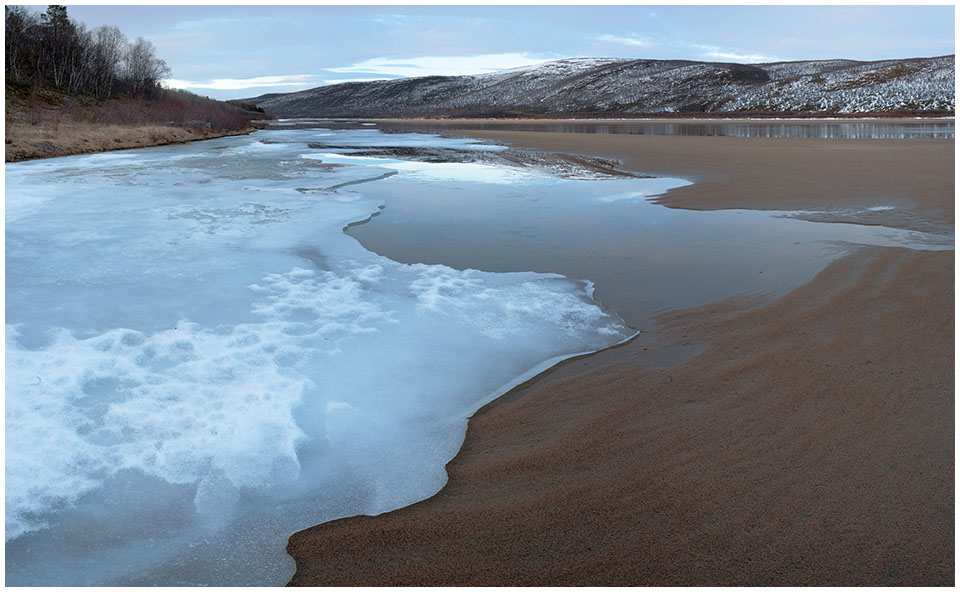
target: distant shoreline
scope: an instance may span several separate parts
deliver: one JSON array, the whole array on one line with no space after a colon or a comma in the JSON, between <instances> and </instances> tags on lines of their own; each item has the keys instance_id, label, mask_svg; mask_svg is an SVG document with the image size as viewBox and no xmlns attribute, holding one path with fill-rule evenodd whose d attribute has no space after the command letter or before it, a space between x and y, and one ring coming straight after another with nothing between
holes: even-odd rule
<instances>
[{"instance_id":1,"label":"distant shoreline","mask_svg":"<svg viewBox=\"0 0 960 592\"><path fill-rule=\"evenodd\" d=\"M604 123L657 122L680 123L688 122L703 123L774 122L806 123L815 124L832 121L851 123L861 121L873 123L899 123L904 121L955 122L954 115L920 116L875 116L861 115L848 117L828 116L797 116L757 117L744 116L718 117L714 116L708 117L687 116L679 117L653 116L643 117L526 117L517 118L495 117L485 118L481 117L445 118L435 117L413 118L348 118L344 117L328 118L313 117L293 118L277 118L278 122L303 120L307 121L366 122L419 122L442 123L447 122L453 125L466 122L499 122L510 123L541 122L546 123L551 122Z\"/></svg>"},{"instance_id":2,"label":"distant shoreline","mask_svg":"<svg viewBox=\"0 0 960 592\"><path fill-rule=\"evenodd\" d=\"M787 121L793 123L819 123L827 121L850 122L862 121L875 122L925 121L936 122L955 122L955 114L921 115L871 114L859 114L847 116L829 115L786 115L780 114L768 116L738 115L723 116L714 114L701 116L687 114L672 116L668 114L643 116L616 116L606 117L596 116L574 117L562 113L555 116L489 117L359 117L330 116L277 117L276 122L309 121L358 122L422 122L439 123L448 122L452 124L460 122L501 122L512 123L535 122L561 122L566 121L582 123L599 122L669 122L673 123L690 122L705 123L768 122Z\"/></svg>"},{"instance_id":3,"label":"distant shoreline","mask_svg":"<svg viewBox=\"0 0 960 592\"><path fill-rule=\"evenodd\" d=\"M525 114L514 117L449 117L437 116L416 118L362 117L353 118L338 116L330 119L343 120L353 119L374 121L433 120L469 121L478 120L514 121L535 120L607 121L658 121L662 120L675 121L709 121L714 120L727 122L740 120L744 121L811 120L819 121L826 120L840 120L844 121L857 120L902 120L906 119L927 120L953 120L956 113L948 112L931 113L864 113L842 114L780 113L761 114L751 113L716 113L704 114L682 113L665 113L638 115L618 115L614 116L586 115L579 117L564 113L552 114ZM322 119L324 118L305 117L302 119Z\"/></svg>"}]
</instances>

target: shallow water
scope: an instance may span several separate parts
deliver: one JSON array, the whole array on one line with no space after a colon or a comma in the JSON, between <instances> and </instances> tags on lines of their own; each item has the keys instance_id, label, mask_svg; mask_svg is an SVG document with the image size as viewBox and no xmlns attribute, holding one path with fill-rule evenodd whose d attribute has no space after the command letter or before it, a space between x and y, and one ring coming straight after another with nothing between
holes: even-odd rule
<instances>
[{"instance_id":1,"label":"shallow water","mask_svg":"<svg viewBox=\"0 0 960 592\"><path fill-rule=\"evenodd\" d=\"M921 249L953 249L953 236L858 224L816 223L790 217L789 212L736 210L698 211L667 208L650 202L648 198L688 183L675 179L567 180L524 171L491 172L487 178L471 178L455 171L473 166L383 161L384 165L406 172L365 188L368 195L387 203L382 212L365 224L351 226L347 231L369 249L402 262L440 263L461 269L472 268L494 271L550 271L596 283L595 297L635 328L652 329L651 315L660 310L699 305L742 293L781 294L810 280L832 260L862 245L899 246ZM337 162L337 155L324 155L327 162ZM422 191L427 178L432 191Z\"/></svg>"},{"instance_id":2,"label":"shallow water","mask_svg":"<svg viewBox=\"0 0 960 592\"><path fill-rule=\"evenodd\" d=\"M567 180L529 169L349 156L309 145L434 147L495 151L503 148L419 134L383 134L377 130L284 129L184 145L7 165L6 582L12 585L156 584L281 585L294 571L284 548L288 534L310 525L348 515L380 513L428 497L445 483L444 464L456 453L472 410L563 357L620 342L636 329L649 327L649 313L747 291L778 292L802 283L853 244L894 244L920 248L952 248L953 238L872 227L814 223L755 212L690 212L653 205L646 198L686 183L676 179Z\"/></svg>"}]
</instances>

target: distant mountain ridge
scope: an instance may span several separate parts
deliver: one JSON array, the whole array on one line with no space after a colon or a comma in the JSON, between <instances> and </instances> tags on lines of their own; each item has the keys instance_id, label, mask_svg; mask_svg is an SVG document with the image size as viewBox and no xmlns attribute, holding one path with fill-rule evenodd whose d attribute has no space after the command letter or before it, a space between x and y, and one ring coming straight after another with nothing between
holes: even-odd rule
<instances>
[{"instance_id":1,"label":"distant mountain ridge","mask_svg":"<svg viewBox=\"0 0 960 592\"><path fill-rule=\"evenodd\" d=\"M879 114L953 114L955 107L955 57L951 56L874 61L826 60L749 64L613 58L574 58L486 74L466 76L436 76L338 84L290 93L264 95L241 101L256 104L268 113L283 117L438 117L461 116L482 117L563 115L574 116L634 116L664 114L801 114L810 115Z\"/></svg>"}]
</instances>

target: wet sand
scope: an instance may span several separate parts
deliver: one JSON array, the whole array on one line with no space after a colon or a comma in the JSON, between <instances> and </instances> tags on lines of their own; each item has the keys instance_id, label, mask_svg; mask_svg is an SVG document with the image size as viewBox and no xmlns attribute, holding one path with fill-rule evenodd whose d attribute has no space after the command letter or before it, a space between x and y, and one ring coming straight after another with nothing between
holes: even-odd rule
<instances>
[{"instance_id":1,"label":"wet sand","mask_svg":"<svg viewBox=\"0 0 960 592\"><path fill-rule=\"evenodd\" d=\"M293 585L948 585L954 583L954 252L920 252L897 248L864 248L831 264L811 282L776 300L739 298L659 315L659 333L598 355L569 361L481 409L471 420L463 448L448 466L449 484L433 498L381 516L347 518L294 534L288 548L298 563ZM535 132L468 132L522 146L620 159L628 171L685 177L699 182L670 192L659 201L672 207L842 210L892 204L892 226L953 226L953 141L767 140L732 138L551 134ZM693 355L676 366L661 366L677 349Z\"/></svg>"},{"instance_id":2,"label":"wet sand","mask_svg":"<svg viewBox=\"0 0 960 592\"><path fill-rule=\"evenodd\" d=\"M883 218L859 219L864 222L934 231L944 223L954 223L954 142L942 140L864 140L707 137L495 131L473 130L457 133L550 151L597 156L621 161L625 170L644 174L685 178L694 184L671 191L656 202L672 207L700 210L727 209L798 210L824 212L818 220L858 221L848 210L882 206L892 207ZM456 123L450 123L450 130L456 130Z\"/></svg>"}]
</instances>

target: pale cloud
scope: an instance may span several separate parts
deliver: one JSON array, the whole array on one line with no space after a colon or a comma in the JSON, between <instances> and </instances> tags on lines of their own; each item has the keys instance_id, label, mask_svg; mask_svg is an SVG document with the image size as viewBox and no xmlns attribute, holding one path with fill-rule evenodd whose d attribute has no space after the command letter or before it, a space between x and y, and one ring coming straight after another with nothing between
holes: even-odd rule
<instances>
[{"instance_id":1,"label":"pale cloud","mask_svg":"<svg viewBox=\"0 0 960 592\"><path fill-rule=\"evenodd\" d=\"M621 37L608 34L604 34L597 37L599 41L631 46L638 47L651 47L657 45L651 40L646 38L626 37Z\"/></svg>"},{"instance_id":2,"label":"pale cloud","mask_svg":"<svg viewBox=\"0 0 960 592\"><path fill-rule=\"evenodd\" d=\"M171 88L195 88L217 90L238 90L262 87L305 87L317 84L316 75L302 74L301 75L267 76L240 79L234 78L220 78L207 81L194 81L175 79L167 79L163 81L165 85Z\"/></svg>"},{"instance_id":3,"label":"pale cloud","mask_svg":"<svg viewBox=\"0 0 960 592\"><path fill-rule=\"evenodd\" d=\"M780 59L773 56L759 54L739 53L728 51L723 51L719 46L699 45L694 45L694 47L701 49L703 52L700 57L705 60L710 60L714 59L734 62L749 63L764 63L780 61Z\"/></svg>"},{"instance_id":4,"label":"pale cloud","mask_svg":"<svg viewBox=\"0 0 960 592\"><path fill-rule=\"evenodd\" d=\"M248 23L250 19L225 17L211 17L202 19L182 21L174 25L172 29L179 30L207 30L228 27L234 27Z\"/></svg>"},{"instance_id":5,"label":"pale cloud","mask_svg":"<svg viewBox=\"0 0 960 592\"><path fill-rule=\"evenodd\" d=\"M332 85L353 82L361 82L380 81L385 79L383 78L347 78L345 79L332 79L324 80L323 83L325 85Z\"/></svg>"},{"instance_id":6,"label":"pale cloud","mask_svg":"<svg viewBox=\"0 0 960 592\"><path fill-rule=\"evenodd\" d=\"M412 77L433 75L450 76L489 73L514 68L536 65L549 60L531 58L521 53L509 53L507 54L491 54L468 56L430 56L410 58L374 58L346 67L328 68L329 71L340 73L357 73L390 76Z\"/></svg>"},{"instance_id":7,"label":"pale cloud","mask_svg":"<svg viewBox=\"0 0 960 592\"><path fill-rule=\"evenodd\" d=\"M399 25L407 22L408 18L406 15L398 14L388 14L386 15L378 15L371 17L371 21L387 25Z\"/></svg>"},{"instance_id":8,"label":"pale cloud","mask_svg":"<svg viewBox=\"0 0 960 592\"><path fill-rule=\"evenodd\" d=\"M733 61L733 62L756 63L774 62L779 60L773 57L757 54L741 54L721 52L711 52L703 55L705 57Z\"/></svg>"}]
</instances>

